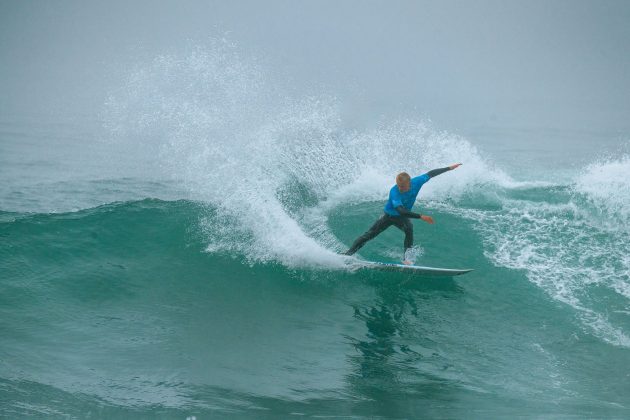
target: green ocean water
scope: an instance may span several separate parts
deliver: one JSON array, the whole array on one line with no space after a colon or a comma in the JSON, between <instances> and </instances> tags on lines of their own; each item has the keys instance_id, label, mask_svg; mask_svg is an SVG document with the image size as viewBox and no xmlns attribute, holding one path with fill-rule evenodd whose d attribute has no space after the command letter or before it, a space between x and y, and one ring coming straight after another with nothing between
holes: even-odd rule
<instances>
[{"instance_id":1,"label":"green ocean water","mask_svg":"<svg viewBox=\"0 0 630 420\"><path fill-rule=\"evenodd\" d=\"M467 138L442 131L423 120L384 121L369 129L346 129L334 98L281 98L268 92L258 74L229 54L213 51L181 58L159 57L106 99L101 120L58 123L4 119L0 125L0 343L0 416L11 418L281 418L304 417L379 418L627 418L630 414L630 159L618 137L598 148L604 152L594 155L586 132L576 142L569 165L564 147L540 134L535 143L514 147L519 131ZM415 208L437 220L432 226L415 221L415 260L422 265L475 269L465 276L442 279L356 269L351 260L338 255L379 216L396 173L402 169L417 174L461 160L463 167L430 180L423 188ZM359 257L383 262L401 259L403 234L391 228L362 248Z\"/></svg>"},{"instance_id":2,"label":"green ocean water","mask_svg":"<svg viewBox=\"0 0 630 420\"><path fill-rule=\"evenodd\" d=\"M207 239L197 232L200 218L212 217L212 209L196 202L147 199L101 206L72 213L44 214L2 213L2 413L6 416L184 418L229 417L271 418L304 415L360 416L389 418L506 416L519 412L534 416L625 417L628 411L628 343L591 324L587 315L529 281L527 270L498 267L484 256L483 234L468 219L437 209L432 212L442 227L416 229L425 250L421 260L440 266L475 267L475 272L457 279L421 279L412 275L337 269L288 268L276 263L245 263L239 254L206 251ZM331 217L331 230L347 242L371 220L380 203L366 203ZM628 303L603 284L583 285L589 311L613 315ZM364 257L387 260L386 250L403 239L393 229L367 245ZM622 313L605 320L622 333L628 331L627 314Z\"/></svg>"}]
</instances>

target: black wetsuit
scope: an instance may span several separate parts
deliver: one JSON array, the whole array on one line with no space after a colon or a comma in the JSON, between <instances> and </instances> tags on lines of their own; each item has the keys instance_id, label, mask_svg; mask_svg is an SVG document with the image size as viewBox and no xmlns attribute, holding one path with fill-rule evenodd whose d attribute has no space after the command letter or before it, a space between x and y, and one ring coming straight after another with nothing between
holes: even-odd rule
<instances>
[{"instance_id":1,"label":"black wetsuit","mask_svg":"<svg viewBox=\"0 0 630 420\"><path fill-rule=\"evenodd\" d=\"M348 255L352 255L358 251L364 244L378 235L389 227L393 225L405 233L404 246L405 254L413 245L413 225L410 219L413 218L419 219L422 215L411 211L401 205L395 208L401 216L395 216L385 213L362 235L356 239L352 246L343 254ZM427 174L429 179L441 174L451 169L448 167L431 170Z\"/></svg>"}]
</instances>

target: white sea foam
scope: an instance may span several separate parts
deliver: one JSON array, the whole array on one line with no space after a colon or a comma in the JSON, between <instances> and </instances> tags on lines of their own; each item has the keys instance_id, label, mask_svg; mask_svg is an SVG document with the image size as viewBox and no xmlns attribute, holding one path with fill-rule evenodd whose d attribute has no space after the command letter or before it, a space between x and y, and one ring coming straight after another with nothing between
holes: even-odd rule
<instances>
[{"instance_id":1,"label":"white sea foam","mask_svg":"<svg viewBox=\"0 0 630 420\"><path fill-rule=\"evenodd\" d=\"M448 210L475 221L475 225L484 239L484 253L491 261L500 266L523 271L529 280L545 291L549 296L574 308L581 322L590 332L611 344L630 347L630 338L627 332L615 325L606 314L618 307L625 308L628 304L630 285L628 274L630 266L630 243L624 231L611 232L592 222L588 213L575 201L576 197L572 194L566 197L566 202L555 204L504 198L501 210L461 209L446 205ZM607 290L606 298L598 297L595 288ZM619 296L614 301L609 298L615 295Z\"/></svg>"},{"instance_id":2,"label":"white sea foam","mask_svg":"<svg viewBox=\"0 0 630 420\"><path fill-rule=\"evenodd\" d=\"M590 332L611 344L630 347L630 335L608 317L607 313L621 313L627 307L630 296L630 242L628 217L630 213L630 159L623 155L620 159L593 163L581 171L569 188L547 189L547 196L538 199L510 198L510 192L500 197L498 210L485 210L465 208L443 204L444 209L475 221L476 228L483 234L485 255L497 265L509 268L523 270L529 280L545 291L549 296L574 308L582 324Z\"/></svg>"},{"instance_id":3,"label":"white sea foam","mask_svg":"<svg viewBox=\"0 0 630 420\"><path fill-rule=\"evenodd\" d=\"M612 225L613 229L624 229L630 232L630 156L625 155L616 160L599 161L591 164L576 178L574 188L577 193L582 194L597 212L603 224Z\"/></svg>"},{"instance_id":4,"label":"white sea foam","mask_svg":"<svg viewBox=\"0 0 630 420\"><path fill-rule=\"evenodd\" d=\"M149 152L157 150L164 169L185 185L193 198L210 203L223 220L230 221L239 234L235 235L209 227L209 250L238 250L250 261L277 261L289 266L306 265L343 266L343 259L329 250L341 247L325 226L326 211L343 202L383 199L398 172L405 170L414 175L458 161L465 161L458 178L444 179L439 188L425 187L428 197L449 197L463 194L473 186L487 183L510 184L510 178L497 169L492 169L472 144L460 137L437 131L427 122L397 121L364 133L344 131L341 127L337 101L329 96L291 98L265 79L259 67L252 60L244 60L233 45L216 41L210 48L194 48L183 56L161 56L134 71L124 87L113 93L108 103L107 124L118 137L146 145Z\"/></svg>"}]
</instances>

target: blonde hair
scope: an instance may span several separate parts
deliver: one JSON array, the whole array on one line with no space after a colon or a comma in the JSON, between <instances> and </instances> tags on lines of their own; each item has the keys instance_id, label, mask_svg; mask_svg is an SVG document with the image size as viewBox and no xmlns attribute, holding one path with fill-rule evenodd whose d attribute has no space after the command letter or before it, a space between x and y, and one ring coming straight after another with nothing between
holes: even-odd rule
<instances>
[{"instance_id":1,"label":"blonde hair","mask_svg":"<svg viewBox=\"0 0 630 420\"><path fill-rule=\"evenodd\" d=\"M402 183L405 184L405 183L409 183L411 178L409 174L405 172L400 172L396 177L396 184L399 185Z\"/></svg>"}]
</instances>

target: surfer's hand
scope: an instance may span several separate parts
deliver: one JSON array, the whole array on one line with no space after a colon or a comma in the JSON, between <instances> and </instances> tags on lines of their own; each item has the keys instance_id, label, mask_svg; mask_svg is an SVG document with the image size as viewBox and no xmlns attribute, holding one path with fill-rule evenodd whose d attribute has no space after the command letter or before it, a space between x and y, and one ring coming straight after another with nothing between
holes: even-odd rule
<instances>
[{"instance_id":1,"label":"surfer's hand","mask_svg":"<svg viewBox=\"0 0 630 420\"><path fill-rule=\"evenodd\" d=\"M457 163L449 166L450 170L456 169L458 167L462 165L462 163Z\"/></svg>"},{"instance_id":2,"label":"surfer's hand","mask_svg":"<svg viewBox=\"0 0 630 420\"><path fill-rule=\"evenodd\" d=\"M419 218L424 221L430 224L434 224L434 221L432 217L431 216L423 215Z\"/></svg>"}]
</instances>

